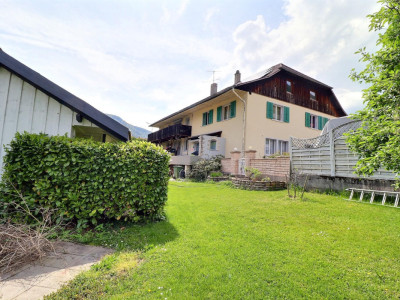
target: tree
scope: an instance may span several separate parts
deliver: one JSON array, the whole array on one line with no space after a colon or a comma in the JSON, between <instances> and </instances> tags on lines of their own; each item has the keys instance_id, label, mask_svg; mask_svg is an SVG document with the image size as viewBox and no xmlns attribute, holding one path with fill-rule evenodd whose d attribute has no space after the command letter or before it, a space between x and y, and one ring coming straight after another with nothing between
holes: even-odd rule
<instances>
[{"instance_id":1,"label":"tree","mask_svg":"<svg viewBox=\"0 0 400 300\"><path fill-rule=\"evenodd\" d=\"M372 54L367 52L365 47L355 53L361 54L361 61L366 63L365 69L358 73L353 69L350 76L353 80L366 83L370 86L363 90L364 108L351 116L361 121L361 127L346 136L351 150L358 154L360 158L356 166L356 174L371 175L380 167L393 171L400 175L400 0L380 0L382 6L379 11L367 16L370 20L369 31L380 31L377 42L378 50Z\"/></svg>"}]
</instances>

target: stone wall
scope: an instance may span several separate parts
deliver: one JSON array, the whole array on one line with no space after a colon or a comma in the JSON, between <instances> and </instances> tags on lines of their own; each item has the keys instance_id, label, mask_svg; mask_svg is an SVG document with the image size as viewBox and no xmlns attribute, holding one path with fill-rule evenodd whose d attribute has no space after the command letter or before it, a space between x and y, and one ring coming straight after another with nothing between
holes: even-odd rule
<instances>
[{"instance_id":1,"label":"stone wall","mask_svg":"<svg viewBox=\"0 0 400 300\"><path fill-rule=\"evenodd\" d=\"M233 183L235 187L243 189L254 190L270 191L273 190L281 190L286 188L286 186L285 182L280 182L274 181L270 182L262 181L253 181L246 178L232 178L232 183Z\"/></svg>"},{"instance_id":2,"label":"stone wall","mask_svg":"<svg viewBox=\"0 0 400 300\"><path fill-rule=\"evenodd\" d=\"M318 190L323 192L331 190L340 192L348 188L367 189L373 190L390 191L395 191L394 186L396 180L385 180L362 178L356 178L335 176L335 177L320 175L308 175L308 179L306 187L306 190ZM307 175L299 175L298 181L300 185L303 185Z\"/></svg>"}]
</instances>

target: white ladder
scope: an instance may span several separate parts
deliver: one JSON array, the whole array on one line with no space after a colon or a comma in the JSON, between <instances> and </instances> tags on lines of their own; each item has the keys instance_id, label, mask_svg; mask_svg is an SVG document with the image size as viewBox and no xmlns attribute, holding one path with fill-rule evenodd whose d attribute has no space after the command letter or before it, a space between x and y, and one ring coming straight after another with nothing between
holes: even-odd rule
<instances>
[{"instance_id":1,"label":"white ladder","mask_svg":"<svg viewBox=\"0 0 400 300\"><path fill-rule=\"evenodd\" d=\"M348 188L347 191L350 191L350 196L348 200L352 200L354 195L354 192L361 192L360 195L359 202L363 201L364 196L367 192L371 194L369 203L373 204L374 203L375 195L383 195L382 202L381 200L381 205L385 205L387 198L388 195L395 195L395 201L393 207L400 207L398 206L399 204L400 192L385 191L373 190L366 189Z\"/></svg>"}]
</instances>

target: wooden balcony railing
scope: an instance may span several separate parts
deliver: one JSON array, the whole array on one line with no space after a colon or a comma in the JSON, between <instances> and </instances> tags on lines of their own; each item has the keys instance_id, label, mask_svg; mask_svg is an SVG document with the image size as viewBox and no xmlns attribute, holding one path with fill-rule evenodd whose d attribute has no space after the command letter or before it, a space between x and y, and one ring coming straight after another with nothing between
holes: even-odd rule
<instances>
[{"instance_id":1,"label":"wooden balcony railing","mask_svg":"<svg viewBox=\"0 0 400 300\"><path fill-rule=\"evenodd\" d=\"M148 140L149 142L158 143L169 140L174 139L182 138L191 136L191 126L179 124L175 124L177 125L172 125L170 126L155 132L148 135Z\"/></svg>"}]
</instances>

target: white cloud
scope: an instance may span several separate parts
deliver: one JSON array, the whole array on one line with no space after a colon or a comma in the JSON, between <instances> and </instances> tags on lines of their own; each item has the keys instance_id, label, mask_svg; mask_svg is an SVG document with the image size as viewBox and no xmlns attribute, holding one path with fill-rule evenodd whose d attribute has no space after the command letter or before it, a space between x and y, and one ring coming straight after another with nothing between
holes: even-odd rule
<instances>
[{"instance_id":1,"label":"white cloud","mask_svg":"<svg viewBox=\"0 0 400 300\"><path fill-rule=\"evenodd\" d=\"M335 89L335 94L340 101L341 104L344 110L348 112L352 112L352 113L358 110L362 109L363 105L362 104L362 92L360 91L352 91L348 89L338 88L340 89Z\"/></svg>"},{"instance_id":2,"label":"white cloud","mask_svg":"<svg viewBox=\"0 0 400 300\"><path fill-rule=\"evenodd\" d=\"M220 12L219 8L215 7L213 7L208 9L206 15L204 19L204 28L207 28L211 20L214 16Z\"/></svg>"},{"instance_id":3,"label":"white cloud","mask_svg":"<svg viewBox=\"0 0 400 300\"><path fill-rule=\"evenodd\" d=\"M367 45L373 48L376 34L368 32L368 20L365 15L377 10L375 2L362 0L346 1L322 1L286 0L284 7L284 11L287 18L276 28L268 28L268 21L261 15L238 26L232 35L236 45L232 66L238 67L248 74L265 69L275 64L282 62L298 70L336 87L350 88L354 89L342 100L339 96L340 101L348 102L350 98L357 103L348 108L361 106L360 100L356 100L354 86L348 78L351 68L357 66L358 57L353 53L362 46Z\"/></svg>"}]
</instances>

